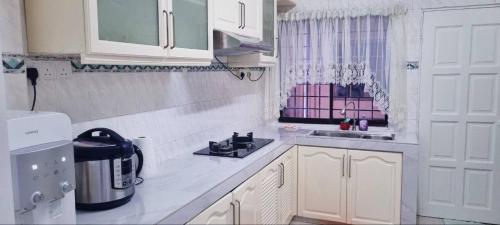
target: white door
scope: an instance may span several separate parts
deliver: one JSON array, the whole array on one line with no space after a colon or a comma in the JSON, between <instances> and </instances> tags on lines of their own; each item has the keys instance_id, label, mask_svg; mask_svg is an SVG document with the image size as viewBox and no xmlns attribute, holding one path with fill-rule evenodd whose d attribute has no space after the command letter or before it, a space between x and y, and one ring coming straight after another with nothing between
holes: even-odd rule
<instances>
[{"instance_id":1,"label":"white door","mask_svg":"<svg viewBox=\"0 0 500 225\"><path fill-rule=\"evenodd\" d=\"M233 202L236 206L237 210L236 218L237 224L260 224L260 213L259 194L258 190L259 182L259 177L260 176L256 175L251 178L245 182L233 191Z\"/></svg>"},{"instance_id":2,"label":"white door","mask_svg":"<svg viewBox=\"0 0 500 225\"><path fill-rule=\"evenodd\" d=\"M215 224L213 225L222 224L234 224L235 222L234 214L235 210L235 206L232 202L233 198L231 193L230 193L224 197L204 211L195 218L186 224L198 225L203 224Z\"/></svg>"},{"instance_id":3,"label":"white door","mask_svg":"<svg viewBox=\"0 0 500 225\"><path fill-rule=\"evenodd\" d=\"M278 203L278 193L279 177L278 173L279 170L276 162L273 162L258 173L259 179L259 190L258 188L259 196L259 200L261 205L260 210L261 210L260 214L261 218L260 224L279 224Z\"/></svg>"},{"instance_id":4,"label":"white door","mask_svg":"<svg viewBox=\"0 0 500 225\"><path fill-rule=\"evenodd\" d=\"M391 153L364 151L349 150L347 190L348 195L347 200L347 224L400 224L401 192L402 155L397 153Z\"/></svg>"},{"instance_id":5,"label":"white door","mask_svg":"<svg viewBox=\"0 0 500 225\"><path fill-rule=\"evenodd\" d=\"M169 53L165 49L166 43L166 21L167 17L166 4L165 0L143 0L139 1L133 0L85 0L85 25L87 45L87 54L93 54L117 56L152 57L156 57L160 58L165 56Z\"/></svg>"},{"instance_id":6,"label":"white door","mask_svg":"<svg viewBox=\"0 0 500 225\"><path fill-rule=\"evenodd\" d=\"M347 151L343 149L324 148L314 147L299 146L298 157L298 215L304 217L346 223L346 185L346 177L345 164L347 155Z\"/></svg>"},{"instance_id":7,"label":"white door","mask_svg":"<svg viewBox=\"0 0 500 225\"><path fill-rule=\"evenodd\" d=\"M500 224L500 61L500 8L482 8L424 12L424 33L422 63L420 136L421 144L419 188L419 215L432 216Z\"/></svg>"},{"instance_id":8,"label":"white door","mask_svg":"<svg viewBox=\"0 0 500 225\"><path fill-rule=\"evenodd\" d=\"M262 0L242 0L243 8L243 24L242 28L243 32L242 34L249 37L253 37L262 40L262 36L263 16L262 18L263 9Z\"/></svg>"},{"instance_id":9,"label":"white door","mask_svg":"<svg viewBox=\"0 0 500 225\"><path fill-rule=\"evenodd\" d=\"M280 224L289 224L294 216L296 215L297 207L297 167L297 147L295 146L286 153L278 159L279 165L280 170L281 168L281 183L279 186L279 205L278 209L279 213Z\"/></svg>"},{"instance_id":10,"label":"white door","mask_svg":"<svg viewBox=\"0 0 500 225\"><path fill-rule=\"evenodd\" d=\"M222 31L230 32L235 33L240 33L243 21L242 14L242 2L237 0L214 0L214 29Z\"/></svg>"},{"instance_id":11,"label":"white door","mask_svg":"<svg viewBox=\"0 0 500 225\"><path fill-rule=\"evenodd\" d=\"M167 48L169 51L169 57L186 58L209 59L213 59L213 2L218 0L192 0L188 1L182 0L168 0L168 23L169 21L167 41L168 39Z\"/></svg>"}]
</instances>

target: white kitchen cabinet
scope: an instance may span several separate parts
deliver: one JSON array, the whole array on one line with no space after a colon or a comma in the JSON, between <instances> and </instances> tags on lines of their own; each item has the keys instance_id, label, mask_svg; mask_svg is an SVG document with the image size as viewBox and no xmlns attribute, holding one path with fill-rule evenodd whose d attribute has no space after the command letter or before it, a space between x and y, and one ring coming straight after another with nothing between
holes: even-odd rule
<instances>
[{"instance_id":1,"label":"white kitchen cabinet","mask_svg":"<svg viewBox=\"0 0 500 225\"><path fill-rule=\"evenodd\" d=\"M262 0L263 13L262 14L262 30L263 42L269 44L273 47L273 51L269 53L250 54L246 55L228 57L228 63L234 66L275 66L278 59L278 43L277 20L277 0Z\"/></svg>"},{"instance_id":2,"label":"white kitchen cabinet","mask_svg":"<svg viewBox=\"0 0 500 225\"><path fill-rule=\"evenodd\" d=\"M343 149L337 149L314 147L310 147L300 146L298 156L298 215L304 217L346 223L347 210L346 206L347 192L347 181L345 167L345 163L347 156L347 150Z\"/></svg>"},{"instance_id":3,"label":"white kitchen cabinet","mask_svg":"<svg viewBox=\"0 0 500 225\"><path fill-rule=\"evenodd\" d=\"M297 202L296 197L297 192L296 187L297 182L296 178L297 158L297 147L294 146L281 156L235 189L221 200L210 207L188 223L191 224L210 224L219 223L224 224L228 221L235 224L289 224L296 213Z\"/></svg>"},{"instance_id":4,"label":"white kitchen cabinet","mask_svg":"<svg viewBox=\"0 0 500 225\"><path fill-rule=\"evenodd\" d=\"M365 151L299 146L298 171L298 212L299 216L351 224L400 224L401 193L402 154L390 153L370 151Z\"/></svg>"},{"instance_id":5,"label":"white kitchen cabinet","mask_svg":"<svg viewBox=\"0 0 500 225\"><path fill-rule=\"evenodd\" d=\"M241 0L243 7L243 25L241 29L243 30L243 35L245 36L259 38L257 39L262 40L262 23L263 19L262 15L263 11L262 0Z\"/></svg>"},{"instance_id":6,"label":"white kitchen cabinet","mask_svg":"<svg viewBox=\"0 0 500 225\"><path fill-rule=\"evenodd\" d=\"M278 187L278 204L279 224L289 224L297 213L297 147L294 147L278 159L278 165L281 170L281 183Z\"/></svg>"},{"instance_id":7,"label":"white kitchen cabinet","mask_svg":"<svg viewBox=\"0 0 500 225\"><path fill-rule=\"evenodd\" d=\"M236 207L237 211L235 218L238 224L260 224L260 212L259 189L258 191L259 183L259 177L260 176L256 175L245 182L237 188L232 192L233 196L233 202Z\"/></svg>"},{"instance_id":8,"label":"white kitchen cabinet","mask_svg":"<svg viewBox=\"0 0 500 225\"><path fill-rule=\"evenodd\" d=\"M401 193L402 154L398 154L381 152L361 151L349 151L349 159L347 189L348 194L347 201L347 224L400 224Z\"/></svg>"},{"instance_id":9,"label":"white kitchen cabinet","mask_svg":"<svg viewBox=\"0 0 500 225\"><path fill-rule=\"evenodd\" d=\"M235 207L233 203L233 197L231 193L230 193L211 206L189 222L186 224L191 224L195 225L202 224L234 224L235 222L234 217Z\"/></svg>"},{"instance_id":10,"label":"white kitchen cabinet","mask_svg":"<svg viewBox=\"0 0 500 225\"><path fill-rule=\"evenodd\" d=\"M259 172L259 200L261 205L260 209L261 219L260 224L279 224L279 213L278 209L279 205L279 199L278 188L280 184L280 170L276 161L269 165Z\"/></svg>"},{"instance_id":11,"label":"white kitchen cabinet","mask_svg":"<svg viewBox=\"0 0 500 225\"><path fill-rule=\"evenodd\" d=\"M213 15L213 0L168 0L169 22L168 30L169 34L167 40L172 42L166 44L170 50L169 51L169 57L182 58L201 58L211 60L213 59Z\"/></svg>"},{"instance_id":12,"label":"white kitchen cabinet","mask_svg":"<svg viewBox=\"0 0 500 225\"><path fill-rule=\"evenodd\" d=\"M214 3L214 12L213 16L214 20L214 29L221 31L237 34L248 37L256 38L262 41L262 0L216 0Z\"/></svg>"},{"instance_id":13,"label":"white kitchen cabinet","mask_svg":"<svg viewBox=\"0 0 500 225\"><path fill-rule=\"evenodd\" d=\"M209 65L213 57L213 15L213 0L145 0L141 1L129 0L25 0L28 43L28 49L29 53L48 54L80 54L83 64L129 64L152 65Z\"/></svg>"}]
</instances>

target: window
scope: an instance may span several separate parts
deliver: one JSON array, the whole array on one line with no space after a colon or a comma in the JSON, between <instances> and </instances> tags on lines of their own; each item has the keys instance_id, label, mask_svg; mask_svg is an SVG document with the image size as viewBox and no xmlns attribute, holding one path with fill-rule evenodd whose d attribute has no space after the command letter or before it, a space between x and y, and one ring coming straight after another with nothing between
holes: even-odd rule
<instances>
[{"instance_id":1,"label":"window","mask_svg":"<svg viewBox=\"0 0 500 225\"><path fill-rule=\"evenodd\" d=\"M302 84L297 86L293 89L288 101L288 106L281 113L280 122L320 123L325 124L339 124L346 117L351 118L368 119L370 125L376 125L383 126L387 125L387 119L385 114L380 111L374 100L365 90L365 85L350 85L343 87L339 85L329 84L320 85ZM342 115L341 112L348 103L349 105L346 109L346 116Z\"/></svg>"},{"instance_id":2,"label":"window","mask_svg":"<svg viewBox=\"0 0 500 225\"><path fill-rule=\"evenodd\" d=\"M319 20L312 19L296 21L288 21L280 23L281 49L280 68L282 80L282 92L281 101L283 106L286 102L286 106L281 112L280 122L288 122L338 124L346 118L367 119L370 125L386 126L388 118L385 113L388 107L388 94L384 91L388 90L389 72L388 33L389 17L383 16L359 16L361 17L337 18L323 18ZM365 81L367 76L371 76L372 83L358 84ZM341 111L346 107L347 114L342 116ZM347 83L352 85L341 86L340 83ZM372 96L378 96L375 100Z\"/></svg>"}]
</instances>

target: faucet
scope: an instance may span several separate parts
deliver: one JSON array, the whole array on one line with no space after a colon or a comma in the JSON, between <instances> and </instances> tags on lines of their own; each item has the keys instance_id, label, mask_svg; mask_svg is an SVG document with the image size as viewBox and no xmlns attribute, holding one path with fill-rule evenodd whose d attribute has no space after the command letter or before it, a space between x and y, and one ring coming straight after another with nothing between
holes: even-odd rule
<instances>
[{"instance_id":1,"label":"faucet","mask_svg":"<svg viewBox=\"0 0 500 225\"><path fill-rule=\"evenodd\" d=\"M346 104L344 108L342 109L341 114L345 116L346 119L347 117L347 112L346 110L348 106L352 104L353 105L353 109L356 110L356 107L355 102L351 101L350 102ZM357 130L356 125L356 118L353 118L353 124L352 131L356 131Z\"/></svg>"}]
</instances>

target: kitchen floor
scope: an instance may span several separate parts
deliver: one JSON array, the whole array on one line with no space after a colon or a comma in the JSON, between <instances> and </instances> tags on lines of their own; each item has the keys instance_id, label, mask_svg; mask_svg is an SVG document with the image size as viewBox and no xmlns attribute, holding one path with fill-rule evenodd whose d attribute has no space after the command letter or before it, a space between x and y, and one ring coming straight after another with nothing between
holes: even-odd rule
<instances>
[{"instance_id":1,"label":"kitchen floor","mask_svg":"<svg viewBox=\"0 0 500 225\"><path fill-rule=\"evenodd\" d=\"M417 224L422 225L482 225L482 223L479 223L463 221L436 218L419 216L417 219ZM339 225L343 223L338 223L311 219L299 217L295 217L291 223L289 224L292 225L321 225L328 224Z\"/></svg>"}]
</instances>

